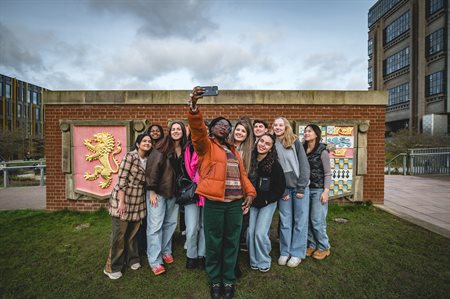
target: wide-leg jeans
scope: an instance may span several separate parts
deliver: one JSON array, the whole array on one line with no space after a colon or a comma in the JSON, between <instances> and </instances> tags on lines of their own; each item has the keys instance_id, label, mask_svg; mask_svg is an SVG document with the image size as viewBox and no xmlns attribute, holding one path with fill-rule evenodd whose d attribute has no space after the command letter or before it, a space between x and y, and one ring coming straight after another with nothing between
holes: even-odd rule
<instances>
[{"instance_id":1,"label":"wide-leg jeans","mask_svg":"<svg viewBox=\"0 0 450 299\"><path fill-rule=\"evenodd\" d=\"M111 245L106 264L105 269L108 273L120 272L124 265L125 259L129 266L140 262L137 243L136 239L136 235L139 229L141 221L137 221L133 222L129 221L123 221L116 217L112 217L112 222Z\"/></svg>"},{"instance_id":2,"label":"wide-leg jeans","mask_svg":"<svg viewBox=\"0 0 450 299\"><path fill-rule=\"evenodd\" d=\"M308 231L308 245L309 247L321 250L328 250L330 247L329 241L326 230L326 220L328 209L328 203L322 204L320 197L324 189L320 188L310 188L310 213Z\"/></svg>"},{"instance_id":3,"label":"wide-leg jeans","mask_svg":"<svg viewBox=\"0 0 450 299\"><path fill-rule=\"evenodd\" d=\"M269 268L271 267L271 259L270 254L271 248L271 244L269 236L269 232L272 221L273 215L276 209L276 202L275 202L261 208L251 207L250 211L249 226L247 236L247 242L249 251L250 263L251 267L256 267L260 269Z\"/></svg>"},{"instance_id":4,"label":"wide-leg jeans","mask_svg":"<svg viewBox=\"0 0 450 299\"><path fill-rule=\"evenodd\" d=\"M184 206L185 212L186 236L187 257L192 259L196 259L205 256L205 239L204 228L203 223L204 211L203 207L198 206L195 203Z\"/></svg>"},{"instance_id":5,"label":"wide-leg jeans","mask_svg":"<svg viewBox=\"0 0 450 299\"><path fill-rule=\"evenodd\" d=\"M289 198L286 200L280 199L278 202L279 206L280 224L280 256L287 256L296 257L302 259L306 257L307 240L308 234L309 208L309 187L305 188L304 197L300 198L296 198L296 190L289 188L287 189Z\"/></svg>"},{"instance_id":6,"label":"wide-leg jeans","mask_svg":"<svg viewBox=\"0 0 450 299\"><path fill-rule=\"evenodd\" d=\"M229 202L224 202L205 199L204 223L206 251L206 263L205 267L210 283L216 283L233 284L236 280L235 271L235 266L239 249L239 241L243 215L242 210L242 199Z\"/></svg>"},{"instance_id":7,"label":"wide-leg jeans","mask_svg":"<svg viewBox=\"0 0 450 299\"><path fill-rule=\"evenodd\" d=\"M172 254L172 237L177 225L178 206L175 202L175 198L166 198L160 195L157 195L157 207L152 207L149 200L150 192L146 192L147 214L147 255L150 267L154 267L160 264L163 264L162 255L168 255Z\"/></svg>"}]
</instances>

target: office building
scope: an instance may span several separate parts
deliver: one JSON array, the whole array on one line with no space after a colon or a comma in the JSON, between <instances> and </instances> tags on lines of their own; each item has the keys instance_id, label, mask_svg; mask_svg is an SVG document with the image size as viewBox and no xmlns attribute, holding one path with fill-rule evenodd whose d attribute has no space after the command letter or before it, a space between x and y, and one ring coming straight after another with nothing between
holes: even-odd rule
<instances>
[{"instance_id":1,"label":"office building","mask_svg":"<svg viewBox=\"0 0 450 299\"><path fill-rule=\"evenodd\" d=\"M43 94L44 88L0 74L0 93L1 97L0 114L0 135L4 138L13 138L17 141L15 147L15 154L0 152L0 156L11 159L23 158L29 152L32 157L42 157L43 153L43 133L44 127Z\"/></svg>"},{"instance_id":2,"label":"office building","mask_svg":"<svg viewBox=\"0 0 450 299\"><path fill-rule=\"evenodd\" d=\"M406 128L412 131L438 135L450 133L450 97L448 90L450 80L448 64L449 50L449 14L448 9L450 0L379 0L370 9L368 15L368 76L369 90L388 90L388 105L386 109L386 123L385 130L387 134Z\"/></svg>"}]
</instances>

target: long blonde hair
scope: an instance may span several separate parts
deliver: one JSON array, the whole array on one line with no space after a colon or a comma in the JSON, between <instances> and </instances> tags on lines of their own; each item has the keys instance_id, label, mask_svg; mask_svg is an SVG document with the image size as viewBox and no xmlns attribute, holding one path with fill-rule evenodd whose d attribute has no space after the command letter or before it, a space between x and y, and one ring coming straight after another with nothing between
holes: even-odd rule
<instances>
[{"instance_id":1,"label":"long blonde hair","mask_svg":"<svg viewBox=\"0 0 450 299\"><path fill-rule=\"evenodd\" d=\"M248 173L250 169L252 150L255 142L254 139L253 128L252 130L251 124L244 120L239 120L234 127L230 137L230 143L234 145L235 144L234 131L235 131L237 126L240 125L244 127L247 132L247 136L246 138L241 144L238 150L241 154L241 156L246 172Z\"/></svg>"},{"instance_id":2,"label":"long blonde hair","mask_svg":"<svg viewBox=\"0 0 450 299\"><path fill-rule=\"evenodd\" d=\"M297 135L294 134L293 129L289 122L285 117L279 116L274 119L274 124L276 120L281 119L283 122L285 127L285 131L283 136L280 139L281 142L284 148L291 148L294 143L298 138Z\"/></svg>"}]
</instances>

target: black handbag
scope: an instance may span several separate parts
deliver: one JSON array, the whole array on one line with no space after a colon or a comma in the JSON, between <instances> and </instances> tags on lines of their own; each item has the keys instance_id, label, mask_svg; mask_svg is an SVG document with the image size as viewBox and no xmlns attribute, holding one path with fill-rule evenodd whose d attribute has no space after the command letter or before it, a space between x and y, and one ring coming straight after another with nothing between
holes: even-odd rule
<instances>
[{"instance_id":1,"label":"black handbag","mask_svg":"<svg viewBox=\"0 0 450 299\"><path fill-rule=\"evenodd\" d=\"M184 159L182 159L181 166L181 173L178 177L176 181L177 188L176 197L176 203L180 205L187 205L195 203L199 200L199 196L195 192L198 185L190 179L185 170Z\"/></svg>"}]
</instances>

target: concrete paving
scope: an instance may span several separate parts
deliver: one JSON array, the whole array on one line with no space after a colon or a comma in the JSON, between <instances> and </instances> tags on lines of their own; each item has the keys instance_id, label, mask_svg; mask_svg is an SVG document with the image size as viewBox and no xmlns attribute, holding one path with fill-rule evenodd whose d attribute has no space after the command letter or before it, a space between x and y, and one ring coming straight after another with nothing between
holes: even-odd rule
<instances>
[{"instance_id":1,"label":"concrete paving","mask_svg":"<svg viewBox=\"0 0 450 299\"><path fill-rule=\"evenodd\" d=\"M434 176L419 176L385 175L385 196L384 205L375 205L378 207L415 224L442 235L450 239L450 175Z\"/></svg>"},{"instance_id":2,"label":"concrete paving","mask_svg":"<svg viewBox=\"0 0 450 299\"><path fill-rule=\"evenodd\" d=\"M20 187L0 188L0 210L32 209L46 209L46 187L34 186L29 187Z\"/></svg>"}]
</instances>

